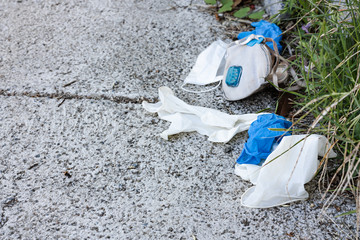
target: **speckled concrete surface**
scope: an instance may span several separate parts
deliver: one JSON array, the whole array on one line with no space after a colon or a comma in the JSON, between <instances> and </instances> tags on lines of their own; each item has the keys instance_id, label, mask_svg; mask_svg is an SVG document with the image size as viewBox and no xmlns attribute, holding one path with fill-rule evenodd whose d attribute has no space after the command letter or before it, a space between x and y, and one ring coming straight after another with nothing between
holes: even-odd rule
<instances>
[{"instance_id":1,"label":"speckled concrete surface","mask_svg":"<svg viewBox=\"0 0 360 240\"><path fill-rule=\"evenodd\" d=\"M353 200L344 196L335 201L324 217L320 216L322 204L315 180L309 184L310 200L268 209L248 209L240 206L240 196L250 185L234 175L232 167L246 140L246 133L240 134L227 144L216 144L206 141L206 137L193 133L176 135L166 142L157 135L169 125L143 110L140 103L144 99L156 100L158 87L165 85L173 89L179 97L192 104L214 108L233 114L250 113L266 108L274 108L276 93L265 91L240 102L231 103L223 100L220 90L200 95L189 94L179 90L179 85L192 66L199 52L216 39L226 39L214 18L202 10L202 1L179 0L175 1L24 1L0 1L0 189L0 239L7 239L262 239L337 239L352 238L356 217L332 218L336 215L354 208Z\"/></svg>"}]
</instances>

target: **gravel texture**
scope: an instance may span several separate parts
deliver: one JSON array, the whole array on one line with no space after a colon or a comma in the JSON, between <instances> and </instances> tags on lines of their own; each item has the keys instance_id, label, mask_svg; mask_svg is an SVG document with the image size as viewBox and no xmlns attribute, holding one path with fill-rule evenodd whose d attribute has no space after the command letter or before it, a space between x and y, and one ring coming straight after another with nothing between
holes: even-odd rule
<instances>
[{"instance_id":1,"label":"gravel texture","mask_svg":"<svg viewBox=\"0 0 360 240\"><path fill-rule=\"evenodd\" d=\"M251 185L233 174L233 165L246 140L246 133L238 134L229 144L216 144L207 141L205 136L193 133L175 135L166 141L158 136L169 124L146 112L141 105L142 100L157 101L157 88L164 85L173 89L180 98L191 104L218 109L231 114L251 113L267 108L274 109L277 93L267 90L240 102L225 102L219 90L200 95L183 92L178 87L190 70L201 50L218 38L226 41L224 30L212 15L205 11L203 1L178 0L130 1L101 0L81 1L58 0L46 1L10 1L0 1L0 219L0 239L7 239L255 239L337 239L352 238L355 231L355 215L333 218L338 214L354 209L354 200L345 195L339 198L321 215L322 203L316 180L307 185L310 195L309 200L271 209L251 209L240 206L240 196Z\"/></svg>"}]
</instances>

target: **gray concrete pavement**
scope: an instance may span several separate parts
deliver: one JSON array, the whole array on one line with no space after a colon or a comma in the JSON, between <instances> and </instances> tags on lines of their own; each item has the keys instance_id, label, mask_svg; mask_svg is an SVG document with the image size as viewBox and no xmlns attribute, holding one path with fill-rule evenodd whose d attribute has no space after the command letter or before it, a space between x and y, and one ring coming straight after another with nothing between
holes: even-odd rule
<instances>
[{"instance_id":1,"label":"gray concrete pavement","mask_svg":"<svg viewBox=\"0 0 360 240\"><path fill-rule=\"evenodd\" d=\"M179 0L175 1L158 0L152 1L24 1L0 1L0 235L1 239L254 239L339 239L350 238L355 226L355 215L333 219L336 214L353 209L355 205L352 199L340 196L327 211L327 216L320 217L322 204L315 180L306 187L310 193L310 200L270 209L251 209L240 206L240 195L252 185L234 175L232 167L246 140L246 133L240 134L227 144L216 144L208 142L205 137L195 133L180 134L165 141L158 136L169 124L144 111L141 105L142 99L157 100L157 87L165 85L173 89L180 98L191 104L214 108L233 114L252 113L265 108L274 109L276 93L265 91L242 101L233 103L224 101L220 90L200 95L185 93L178 88L182 80L190 70L199 52L216 39L226 39L225 35L215 18L201 9L202 1Z\"/></svg>"}]
</instances>

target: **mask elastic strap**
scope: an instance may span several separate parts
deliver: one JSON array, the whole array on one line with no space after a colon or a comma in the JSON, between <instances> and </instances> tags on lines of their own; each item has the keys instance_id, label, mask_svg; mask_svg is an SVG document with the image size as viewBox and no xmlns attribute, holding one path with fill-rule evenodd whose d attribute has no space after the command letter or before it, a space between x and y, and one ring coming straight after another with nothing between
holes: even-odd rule
<instances>
[{"instance_id":1,"label":"mask elastic strap","mask_svg":"<svg viewBox=\"0 0 360 240\"><path fill-rule=\"evenodd\" d=\"M259 40L261 38L266 38L261 35L258 35L252 34L250 35L245 39L243 39L235 41L236 44L241 45L245 45L249 43L250 41L255 40Z\"/></svg>"},{"instance_id":2,"label":"mask elastic strap","mask_svg":"<svg viewBox=\"0 0 360 240\"><path fill-rule=\"evenodd\" d=\"M271 69L270 76L272 77L273 83L278 89L279 85L278 80L278 75L277 77L276 73L279 63L279 59L280 55L278 51L277 45L273 39L271 38L265 38L265 42L271 42L273 43L274 51L271 49L265 44L265 48L266 46L275 58L275 62Z\"/></svg>"},{"instance_id":3,"label":"mask elastic strap","mask_svg":"<svg viewBox=\"0 0 360 240\"><path fill-rule=\"evenodd\" d=\"M187 92L194 93L198 93L196 94L203 93L204 93L212 91L216 89L221 85L222 81L222 76L220 76L216 78L221 78L217 80L218 82L218 84L216 86L209 89L197 91L195 90L186 89L184 86L188 83L184 83L179 87L183 90Z\"/></svg>"},{"instance_id":4,"label":"mask elastic strap","mask_svg":"<svg viewBox=\"0 0 360 240\"><path fill-rule=\"evenodd\" d=\"M276 61L274 65L270 74L272 78L274 84L279 90L279 86L278 84L283 82L278 82L278 77L276 73L277 68L279 64L280 60L288 67L291 75L295 81L296 85L288 87L286 90L291 91L297 91L301 89L302 88L306 87L306 83L302 80L299 80L295 71L289 62L289 61L284 58L279 54L277 46L275 42L272 38L266 38L265 41L268 42L272 42L274 47L275 52L271 49L266 45L265 45L273 55L276 59Z\"/></svg>"}]
</instances>

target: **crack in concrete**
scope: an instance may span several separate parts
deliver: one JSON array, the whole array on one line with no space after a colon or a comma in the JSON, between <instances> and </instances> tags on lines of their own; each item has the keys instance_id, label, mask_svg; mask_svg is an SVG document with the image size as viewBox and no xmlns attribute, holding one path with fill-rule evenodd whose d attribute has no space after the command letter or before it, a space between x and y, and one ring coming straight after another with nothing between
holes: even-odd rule
<instances>
[{"instance_id":1,"label":"crack in concrete","mask_svg":"<svg viewBox=\"0 0 360 240\"><path fill-rule=\"evenodd\" d=\"M1 228L5 225L8 220L7 216L6 218L4 212L2 212L0 216L0 228Z\"/></svg>"},{"instance_id":2,"label":"crack in concrete","mask_svg":"<svg viewBox=\"0 0 360 240\"><path fill-rule=\"evenodd\" d=\"M62 92L51 93L29 92L28 91L17 93L19 92L9 92L6 90L0 89L0 96L5 96L10 97L14 96L23 97L38 98L42 98L59 99L57 100L63 99L64 102L66 99L89 100L102 100L111 101L117 103L125 103L140 104L144 101L146 101L152 103L156 102L159 99L155 98L137 97L133 98L124 96L108 96L103 94L101 95L81 95ZM59 105L60 106L63 102Z\"/></svg>"}]
</instances>

